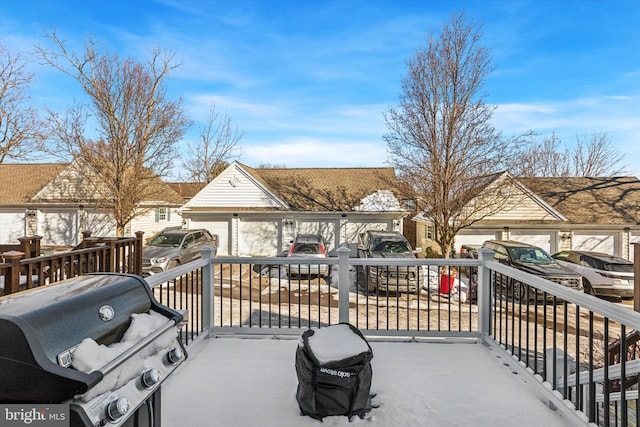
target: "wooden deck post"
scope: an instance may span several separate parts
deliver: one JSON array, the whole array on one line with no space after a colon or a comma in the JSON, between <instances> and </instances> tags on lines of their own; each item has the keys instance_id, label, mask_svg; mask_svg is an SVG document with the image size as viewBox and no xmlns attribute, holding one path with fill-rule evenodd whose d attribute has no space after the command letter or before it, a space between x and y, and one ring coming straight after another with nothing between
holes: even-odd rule
<instances>
[{"instance_id":1,"label":"wooden deck post","mask_svg":"<svg viewBox=\"0 0 640 427\"><path fill-rule=\"evenodd\" d=\"M25 254L25 258L30 258L32 253L31 242L31 238L26 236L17 239L20 243L20 247L19 251Z\"/></svg>"},{"instance_id":2,"label":"wooden deck post","mask_svg":"<svg viewBox=\"0 0 640 427\"><path fill-rule=\"evenodd\" d=\"M32 247L33 257L39 257L41 254L41 241L43 237L44 236L35 235L31 236L31 243Z\"/></svg>"},{"instance_id":3,"label":"wooden deck post","mask_svg":"<svg viewBox=\"0 0 640 427\"><path fill-rule=\"evenodd\" d=\"M25 257L25 252L15 251L10 251L2 254L2 256L5 260L5 262L11 264L10 271L5 280L9 279L7 284L5 281L5 294L11 294L20 291L20 268L21 270L20 260Z\"/></svg>"}]
</instances>

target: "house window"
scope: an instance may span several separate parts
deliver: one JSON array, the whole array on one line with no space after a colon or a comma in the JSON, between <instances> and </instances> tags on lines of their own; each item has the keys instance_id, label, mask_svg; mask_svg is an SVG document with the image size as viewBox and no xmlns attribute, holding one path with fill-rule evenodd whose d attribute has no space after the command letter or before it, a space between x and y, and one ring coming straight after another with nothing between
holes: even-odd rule
<instances>
[{"instance_id":1,"label":"house window","mask_svg":"<svg viewBox=\"0 0 640 427\"><path fill-rule=\"evenodd\" d=\"M158 222L165 221L169 221L170 219L170 209L165 207L155 208L155 221Z\"/></svg>"},{"instance_id":2,"label":"house window","mask_svg":"<svg viewBox=\"0 0 640 427\"><path fill-rule=\"evenodd\" d=\"M434 240L435 233L435 229L433 225L431 224L426 224L425 227L425 235L426 239L433 240Z\"/></svg>"}]
</instances>

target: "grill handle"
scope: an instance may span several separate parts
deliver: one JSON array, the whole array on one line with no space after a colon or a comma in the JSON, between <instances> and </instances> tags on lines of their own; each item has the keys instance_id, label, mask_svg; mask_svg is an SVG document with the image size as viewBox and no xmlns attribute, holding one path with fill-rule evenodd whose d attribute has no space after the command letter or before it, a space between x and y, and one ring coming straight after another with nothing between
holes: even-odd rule
<instances>
[{"instance_id":1,"label":"grill handle","mask_svg":"<svg viewBox=\"0 0 640 427\"><path fill-rule=\"evenodd\" d=\"M168 330L176 326L175 320L171 319L168 322L151 333L131 347L105 365L99 370L104 375L106 375L124 363L133 356L135 355L142 349L151 343Z\"/></svg>"}]
</instances>

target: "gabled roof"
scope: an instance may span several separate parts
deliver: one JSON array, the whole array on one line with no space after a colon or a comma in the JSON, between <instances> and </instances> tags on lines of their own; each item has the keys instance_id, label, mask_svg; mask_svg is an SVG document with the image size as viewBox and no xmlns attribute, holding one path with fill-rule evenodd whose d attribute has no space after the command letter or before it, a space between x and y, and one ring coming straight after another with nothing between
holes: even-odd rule
<instances>
[{"instance_id":1,"label":"gabled roof","mask_svg":"<svg viewBox=\"0 0 640 427\"><path fill-rule=\"evenodd\" d=\"M83 181L84 177L74 170L74 163L10 164L2 163L0 167L0 204L9 205L32 203L75 203L93 197L86 193L88 187ZM154 176L153 183L158 189L158 200L149 200L149 202L165 202L180 206L184 200L172 188L167 185L158 177Z\"/></svg>"},{"instance_id":2,"label":"gabled roof","mask_svg":"<svg viewBox=\"0 0 640 427\"><path fill-rule=\"evenodd\" d=\"M369 204L380 204L378 211L394 212L402 210L397 202L390 208L391 204L385 202L390 199L389 194L397 189L397 182L393 168L253 168L235 161L184 205L189 210L225 211L230 210L257 210L328 211L349 211L361 209L371 210ZM377 193L376 197L367 199L365 206L363 199Z\"/></svg>"},{"instance_id":3,"label":"gabled roof","mask_svg":"<svg viewBox=\"0 0 640 427\"><path fill-rule=\"evenodd\" d=\"M395 191L398 186L394 170L392 167L377 168L252 168L244 167L284 200L294 210L321 211L343 211L350 210L359 205L362 199L381 190L388 190Z\"/></svg>"},{"instance_id":4,"label":"gabled roof","mask_svg":"<svg viewBox=\"0 0 640 427\"><path fill-rule=\"evenodd\" d=\"M46 185L54 179L67 165L58 163L26 164L8 164L2 163L0 166L0 203L5 204L16 204L29 203L34 196Z\"/></svg>"},{"instance_id":5,"label":"gabled roof","mask_svg":"<svg viewBox=\"0 0 640 427\"><path fill-rule=\"evenodd\" d=\"M168 182L167 184L178 194L186 200L190 199L206 186L206 183L192 182Z\"/></svg>"},{"instance_id":6,"label":"gabled roof","mask_svg":"<svg viewBox=\"0 0 640 427\"><path fill-rule=\"evenodd\" d=\"M479 197L488 192L491 188L502 180L509 179L521 193L523 198L514 205L492 214L478 222L478 224L503 224L507 222L517 224L539 224L566 223L592 225L640 225L640 180L635 177L545 177L514 178L506 172L501 174L492 175L480 184L484 188ZM417 220L428 220L422 212L413 218ZM504 197L514 197L506 193Z\"/></svg>"},{"instance_id":7,"label":"gabled roof","mask_svg":"<svg viewBox=\"0 0 640 427\"><path fill-rule=\"evenodd\" d=\"M558 211L568 218L570 222L577 224L640 224L640 180L635 177L570 177L548 178L534 177L536 178L517 178L520 182Z\"/></svg>"}]
</instances>

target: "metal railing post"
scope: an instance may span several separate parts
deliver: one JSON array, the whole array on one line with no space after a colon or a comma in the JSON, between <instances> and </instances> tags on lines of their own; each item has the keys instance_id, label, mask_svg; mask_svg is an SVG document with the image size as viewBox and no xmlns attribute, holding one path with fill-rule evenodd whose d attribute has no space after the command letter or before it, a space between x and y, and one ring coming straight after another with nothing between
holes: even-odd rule
<instances>
[{"instance_id":1,"label":"metal railing post","mask_svg":"<svg viewBox=\"0 0 640 427\"><path fill-rule=\"evenodd\" d=\"M206 331L207 336L211 336L212 331L212 327L214 323L214 291L213 287L214 281L214 269L212 264L215 253L215 248L208 246L204 246L201 250L201 254L202 258L207 260L206 266L203 266L202 281L202 290L203 306L202 311L203 315L202 324L203 331Z\"/></svg>"},{"instance_id":2,"label":"metal railing post","mask_svg":"<svg viewBox=\"0 0 640 427\"><path fill-rule=\"evenodd\" d=\"M494 257L494 253L491 249L481 248L478 251L478 259L482 262L478 269L477 288L478 320L478 325L479 331L484 340L485 335L491 335L491 326L490 322L491 318L490 275L491 273L490 269L486 266L486 262L492 261Z\"/></svg>"},{"instance_id":3,"label":"metal railing post","mask_svg":"<svg viewBox=\"0 0 640 427\"><path fill-rule=\"evenodd\" d=\"M640 242L632 242L633 248L634 275L634 309L636 312L640 312Z\"/></svg>"},{"instance_id":4,"label":"metal railing post","mask_svg":"<svg viewBox=\"0 0 640 427\"><path fill-rule=\"evenodd\" d=\"M337 249L339 274L338 273L339 319L340 323L349 323L349 264L350 248L342 246Z\"/></svg>"}]
</instances>

